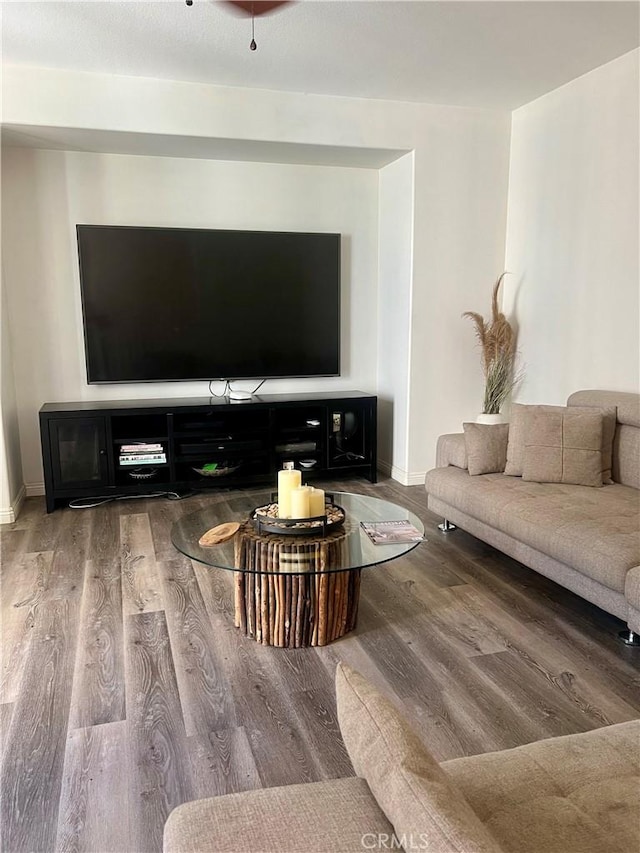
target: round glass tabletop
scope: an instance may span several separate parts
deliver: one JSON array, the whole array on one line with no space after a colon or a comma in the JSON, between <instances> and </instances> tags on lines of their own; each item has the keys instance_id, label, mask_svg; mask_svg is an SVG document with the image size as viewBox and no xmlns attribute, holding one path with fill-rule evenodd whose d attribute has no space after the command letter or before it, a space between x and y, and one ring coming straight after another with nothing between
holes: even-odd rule
<instances>
[{"instance_id":1,"label":"round glass tabletop","mask_svg":"<svg viewBox=\"0 0 640 853\"><path fill-rule=\"evenodd\" d=\"M181 552L190 558L210 566L238 572L256 574L278 574L339 572L373 566L399 557L413 550L421 541L394 541L395 532L391 529L379 544L374 544L361 524L406 521L424 536L424 528L419 518L409 510L387 501L365 495L336 492L332 493L332 501L346 511L344 525L326 535L294 536L258 532L250 519L253 509L271 503L271 492L265 492L231 498L185 516L174 523L171 532L172 543ZM199 538L207 531L220 524L234 521L241 522L240 531L227 542L208 547L199 545Z\"/></svg>"}]
</instances>

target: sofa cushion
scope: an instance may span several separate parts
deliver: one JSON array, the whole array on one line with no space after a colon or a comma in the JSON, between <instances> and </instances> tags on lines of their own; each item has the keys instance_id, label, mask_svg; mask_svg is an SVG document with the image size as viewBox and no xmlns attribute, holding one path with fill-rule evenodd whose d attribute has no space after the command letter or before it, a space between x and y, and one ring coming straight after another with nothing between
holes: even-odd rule
<instances>
[{"instance_id":1,"label":"sofa cushion","mask_svg":"<svg viewBox=\"0 0 640 853\"><path fill-rule=\"evenodd\" d=\"M523 480L540 482L573 484L594 487L602 487L602 439L603 419L600 413L582 409L566 410L558 412L532 411L528 414L525 431L525 447L523 471Z\"/></svg>"},{"instance_id":2,"label":"sofa cushion","mask_svg":"<svg viewBox=\"0 0 640 853\"><path fill-rule=\"evenodd\" d=\"M603 484L609 484L613 483L612 475L613 457L613 444L617 423L617 410L615 406L606 406L590 407L584 406L579 409L586 411L600 412L602 416L602 480Z\"/></svg>"},{"instance_id":3,"label":"sofa cushion","mask_svg":"<svg viewBox=\"0 0 640 853\"><path fill-rule=\"evenodd\" d=\"M640 428L640 395L636 393L594 390L582 390L572 393L567 401L567 406L592 407L612 407L616 409L618 423Z\"/></svg>"},{"instance_id":4,"label":"sofa cushion","mask_svg":"<svg viewBox=\"0 0 640 853\"><path fill-rule=\"evenodd\" d=\"M351 853L355 850L364 850L363 838L375 841L379 835L390 837L394 830L378 806L365 781L356 777L322 782L256 790L198 800L181 805L171 812L164 829L163 853L238 853L242 851L269 851L273 853L326 853L330 850L339 853Z\"/></svg>"},{"instance_id":5,"label":"sofa cushion","mask_svg":"<svg viewBox=\"0 0 640 853\"><path fill-rule=\"evenodd\" d=\"M612 477L614 481L640 489L640 429L629 425L619 424L616 430L614 442Z\"/></svg>"},{"instance_id":6,"label":"sofa cushion","mask_svg":"<svg viewBox=\"0 0 640 853\"><path fill-rule=\"evenodd\" d=\"M427 491L442 501L543 553L579 571L611 589L623 594L626 573L640 562L640 493L635 489L617 484L609 485L597 490L573 485L532 483L500 474L490 474L471 478L466 471L452 467L428 471L425 482Z\"/></svg>"},{"instance_id":7,"label":"sofa cushion","mask_svg":"<svg viewBox=\"0 0 640 853\"><path fill-rule=\"evenodd\" d=\"M506 850L518 853L606 853L640 850L640 721L632 721L580 734L548 739L513 749L449 761L441 766L457 784L476 813Z\"/></svg>"},{"instance_id":8,"label":"sofa cushion","mask_svg":"<svg viewBox=\"0 0 640 853\"><path fill-rule=\"evenodd\" d=\"M500 848L465 800L451 784L437 762L426 750L419 739L391 703L355 671L343 664L339 664L336 671L336 690L339 724L346 747L357 774L365 778L379 805L393 825L396 837L409 840L415 845L422 843L423 848L440 853L498 852Z\"/></svg>"},{"instance_id":9,"label":"sofa cushion","mask_svg":"<svg viewBox=\"0 0 640 853\"><path fill-rule=\"evenodd\" d=\"M467 467L470 475L474 476L488 473L503 472L506 464L506 456L509 428L509 424L482 424L473 422L463 424L464 435L467 454Z\"/></svg>"},{"instance_id":10,"label":"sofa cushion","mask_svg":"<svg viewBox=\"0 0 640 853\"><path fill-rule=\"evenodd\" d=\"M574 392L567 401L567 406L615 406L617 413L617 425L613 446L612 477L614 481L640 489L640 395L636 393L590 390Z\"/></svg>"},{"instance_id":11,"label":"sofa cushion","mask_svg":"<svg viewBox=\"0 0 640 853\"><path fill-rule=\"evenodd\" d=\"M505 474L512 476L523 476L525 445L528 418L531 413L544 412L566 412L569 407L538 405L513 404L511 411L509 437L507 451L507 463L505 467ZM602 483L609 484L612 480L612 465L613 443L616 426L616 407L608 405L593 407L580 407L583 411L598 412L603 415L602 438ZM577 407L573 406L571 410L575 411Z\"/></svg>"}]
</instances>

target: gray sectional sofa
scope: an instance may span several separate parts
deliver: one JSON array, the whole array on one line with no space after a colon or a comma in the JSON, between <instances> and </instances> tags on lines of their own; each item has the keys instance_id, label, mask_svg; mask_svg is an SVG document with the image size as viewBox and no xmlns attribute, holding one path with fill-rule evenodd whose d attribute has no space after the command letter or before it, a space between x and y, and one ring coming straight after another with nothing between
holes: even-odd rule
<instances>
[{"instance_id":1,"label":"gray sectional sofa","mask_svg":"<svg viewBox=\"0 0 640 853\"><path fill-rule=\"evenodd\" d=\"M439 764L395 707L356 671L340 663L336 672L336 696L340 730L357 776L243 792L186 803L171 812L164 830L164 853L350 853L397 850L437 853L628 853L640 849L640 756L637 747L640 736L640 721L630 721L584 733L553 738L507 750L451 760Z\"/></svg>"},{"instance_id":2,"label":"gray sectional sofa","mask_svg":"<svg viewBox=\"0 0 640 853\"><path fill-rule=\"evenodd\" d=\"M567 406L617 407L617 420L613 446L612 483L596 489L585 486L530 482L501 473L470 476L467 470L464 434L442 435L437 444L437 467L427 473L425 482L429 509L468 532L627 622L629 631L623 633L625 641L637 644L640 631L640 395L605 391L579 391L568 397Z\"/></svg>"}]
</instances>

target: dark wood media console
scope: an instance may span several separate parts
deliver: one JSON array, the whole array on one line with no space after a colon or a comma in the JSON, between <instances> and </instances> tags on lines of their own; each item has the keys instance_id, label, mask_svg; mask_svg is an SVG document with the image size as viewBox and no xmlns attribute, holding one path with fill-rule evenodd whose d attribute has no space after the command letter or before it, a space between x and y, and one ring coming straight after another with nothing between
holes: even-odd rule
<instances>
[{"instance_id":1,"label":"dark wood media console","mask_svg":"<svg viewBox=\"0 0 640 853\"><path fill-rule=\"evenodd\" d=\"M290 458L303 470L303 481L361 475L376 482L376 424L377 398L359 391L285 395L259 395L249 401L236 402L214 397L166 400L111 401L45 404L40 411L40 420L47 512L74 499L147 494L168 491L184 493L214 488L236 488L256 484L272 483L275 491L277 470ZM142 467L139 472L119 463L121 446L142 442L160 445L167 461ZM196 471L213 462L222 473L206 476ZM310 467L300 467L300 460L315 463ZM141 474L152 474L148 479L135 479Z\"/></svg>"}]
</instances>

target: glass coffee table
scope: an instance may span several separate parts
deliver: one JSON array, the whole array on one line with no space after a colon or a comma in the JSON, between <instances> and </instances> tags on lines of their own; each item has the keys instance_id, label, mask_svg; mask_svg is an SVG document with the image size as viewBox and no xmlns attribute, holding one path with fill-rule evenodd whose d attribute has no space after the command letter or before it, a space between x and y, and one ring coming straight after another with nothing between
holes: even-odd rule
<instances>
[{"instance_id":1,"label":"glass coffee table","mask_svg":"<svg viewBox=\"0 0 640 853\"><path fill-rule=\"evenodd\" d=\"M412 512L390 502L368 496L337 492L331 494L332 501L346 512L344 525L322 536L317 533L296 536L258 531L250 519L253 509L270 503L273 494L266 492L233 498L187 515L175 522L171 531L171 539L177 549L190 558L206 565L234 572L235 592L235 624L244 633L262 644L283 647L323 646L347 634L356 626L362 570L400 557L415 549L420 542L374 544L361 527L361 522L386 521L408 521L423 535L424 529L420 519ZM231 540L209 547L201 546L198 541L205 532L223 522L240 521L240 529Z\"/></svg>"}]
</instances>

